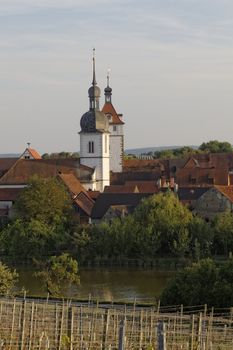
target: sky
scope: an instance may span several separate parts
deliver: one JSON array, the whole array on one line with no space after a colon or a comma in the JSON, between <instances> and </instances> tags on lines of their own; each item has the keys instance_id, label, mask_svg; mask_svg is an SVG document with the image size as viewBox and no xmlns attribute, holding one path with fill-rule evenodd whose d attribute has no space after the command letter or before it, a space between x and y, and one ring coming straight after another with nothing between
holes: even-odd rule
<instances>
[{"instance_id":1,"label":"sky","mask_svg":"<svg viewBox=\"0 0 233 350\"><path fill-rule=\"evenodd\" d=\"M0 0L0 153L22 153L28 141L40 153L65 151L74 152L79 150L80 117L89 109L87 92L92 80L92 50L95 46L97 82L102 91L101 103L103 104L107 70L111 69L110 84L113 90L112 101L118 113L123 113L125 124L125 148L133 148L175 145L198 145L209 140L216 139L233 143L233 0L228 0Z\"/></svg>"}]
</instances>

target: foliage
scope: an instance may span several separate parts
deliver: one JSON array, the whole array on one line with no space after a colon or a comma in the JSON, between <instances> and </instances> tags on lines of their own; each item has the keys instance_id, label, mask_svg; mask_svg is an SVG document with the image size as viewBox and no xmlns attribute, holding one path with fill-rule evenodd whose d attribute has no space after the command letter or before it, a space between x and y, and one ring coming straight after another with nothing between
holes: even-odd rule
<instances>
[{"instance_id":1,"label":"foliage","mask_svg":"<svg viewBox=\"0 0 233 350\"><path fill-rule=\"evenodd\" d=\"M196 305L208 303L210 305L214 305L214 301L213 288L217 278L217 274L216 267L213 261L209 259L205 259L198 262L178 273L174 279L172 279L163 292L161 298L161 303L164 305L175 305L179 304L190 305Z\"/></svg>"},{"instance_id":2,"label":"foliage","mask_svg":"<svg viewBox=\"0 0 233 350\"><path fill-rule=\"evenodd\" d=\"M232 145L228 142L220 142L216 140L212 140L206 143L204 142L200 145L199 150L210 153L218 153L233 152L233 150Z\"/></svg>"},{"instance_id":3,"label":"foliage","mask_svg":"<svg viewBox=\"0 0 233 350\"><path fill-rule=\"evenodd\" d=\"M36 276L40 278L45 284L48 292L53 296L60 297L68 295L69 290L72 285L78 285L79 281L78 264L76 260L72 258L69 254L65 253L59 256L54 256L50 257L44 266L42 271L36 273Z\"/></svg>"},{"instance_id":4,"label":"foliage","mask_svg":"<svg viewBox=\"0 0 233 350\"><path fill-rule=\"evenodd\" d=\"M12 223L7 226L0 234L0 245L5 254L10 257L14 260L31 259L40 259L52 252L62 249L65 244L66 239L66 235L64 231L64 227L58 227L51 226L44 222L32 219L27 222L20 219L17 219Z\"/></svg>"},{"instance_id":5,"label":"foliage","mask_svg":"<svg viewBox=\"0 0 233 350\"><path fill-rule=\"evenodd\" d=\"M162 193L150 197L144 200L136 209L133 215L136 222L140 223L141 227L141 232L159 237L161 245L161 250L164 254L171 252L170 251L179 256L183 256L188 248L188 241L189 241L187 228L192 218L191 212L184 206L180 203L176 195L170 191L164 194Z\"/></svg>"},{"instance_id":6,"label":"foliage","mask_svg":"<svg viewBox=\"0 0 233 350\"><path fill-rule=\"evenodd\" d=\"M137 159L137 155L133 154L128 154L124 153L124 158L125 160L132 159Z\"/></svg>"},{"instance_id":7,"label":"foliage","mask_svg":"<svg viewBox=\"0 0 233 350\"><path fill-rule=\"evenodd\" d=\"M213 246L213 231L210 225L203 219L199 217L193 217L193 218L190 222L188 227L190 238L190 246L189 250L191 254L194 259L198 260L205 257L211 256L211 254Z\"/></svg>"},{"instance_id":8,"label":"foliage","mask_svg":"<svg viewBox=\"0 0 233 350\"><path fill-rule=\"evenodd\" d=\"M227 255L229 252L233 252L233 216L231 212L230 211L226 211L226 212L219 214L215 217L213 221L214 239L214 252L219 254L223 254Z\"/></svg>"},{"instance_id":9,"label":"foliage","mask_svg":"<svg viewBox=\"0 0 233 350\"><path fill-rule=\"evenodd\" d=\"M77 152L72 152L74 153L70 152L63 151L58 153L54 153L48 154L49 153L44 153L42 156L43 159L53 159L70 158L79 158L79 153Z\"/></svg>"},{"instance_id":10,"label":"foliage","mask_svg":"<svg viewBox=\"0 0 233 350\"><path fill-rule=\"evenodd\" d=\"M58 225L67 221L71 212L71 199L64 186L54 178L47 178L45 179L38 176L33 176L30 180L28 185L20 194L15 204L18 213L21 218L27 221L34 219L49 225Z\"/></svg>"},{"instance_id":11,"label":"foliage","mask_svg":"<svg viewBox=\"0 0 233 350\"><path fill-rule=\"evenodd\" d=\"M178 304L191 305L208 304L209 306L222 307L231 307L233 304L233 259L231 259L218 268L212 259L208 258L195 263L190 267L185 268L185 269L177 274L174 279L172 279L163 292L161 298L161 303L164 305Z\"/></svg>"},{"instance_id":12,"label":"foliage","mask_svg":"<svg viewBox=\"0 0 233 350\"><path fill-rule=\"evenodd\" d=\"M216 140L212 140L206 143L204 141L199 147L198 149L188 146L178 147L180 148L163 149L159 151L143 153L142 155L146 155L151 156L156 159L165 159L182 158L194 155L194 154L203 153L220 153L233 152L233 150L232 145L228 142L220 142Z\"/></svg>"},{"instance_id":13,"label":"foliage","mask_svg":"<svg viewBox=\"0 0 233 350\"><path fill-rule=\"evenodd\" d=\"M16 282L17 282L18 275L15 270L11 271L8 267L1 262L0 263L0 294L3 295L8 295L12 293L14 287Z\"/></svg>"},{"instance_id":14,"label":"foliage","mask_svg":"<svg viewBox=\"0 0 233 350\"><path fill-rule=\"evenodd\" d=\"M142 154L142 156L146 155L147 156L151 156L156 159L166 159L181 158L193 155L193 154L200 153L200 151L196 149L189 146L185 146L181 147L172 149L163 149L159 151L156 151L152 152L152 151L145 153Z\"/></svg>"}]
</instances>

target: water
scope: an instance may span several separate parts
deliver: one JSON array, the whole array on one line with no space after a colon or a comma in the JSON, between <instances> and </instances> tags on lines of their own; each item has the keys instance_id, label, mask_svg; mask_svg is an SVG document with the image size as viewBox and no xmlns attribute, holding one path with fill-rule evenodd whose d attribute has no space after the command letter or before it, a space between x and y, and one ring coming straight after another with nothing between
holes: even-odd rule
<instances>
[{"instance_id":1,"label":"water","mask_svg":"<svg viewBox=\"0 0 233 350\"><path fill-rule=\"evenodd\" d=\"M160 294L166 285L169 279L174 275L174 271L162 270L155 269L151 270L127 269L114 268L114 269L105 268L80 269L80 285L77 290L73 290L73 296L80 299L88 299L89 297L100 300L111 301L133 301L135 297L138 300L145 302L153 302ZM46 292L38 279L33 276L34 270L20 268L16 270L20 273L18 286L21 290L23 286L27 291L27 295L42 296L46 296Z\"/></svg>"}]
</instances>

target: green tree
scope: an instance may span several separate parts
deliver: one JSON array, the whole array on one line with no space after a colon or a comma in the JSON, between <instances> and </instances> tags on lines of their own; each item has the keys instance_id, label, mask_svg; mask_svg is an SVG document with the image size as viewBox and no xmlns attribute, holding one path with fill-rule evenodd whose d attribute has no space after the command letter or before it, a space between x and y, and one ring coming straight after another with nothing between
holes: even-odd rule
<instances>
[{"instance_id":1,"label":"green tree","mask_svg":"<svg viewBox=\"0 0 233 350\"><path fill-rule=\"evenodd\" d=\"M233 150L232 145L228 142L220 142L216 140L212 140L206 143L204 142L200 145L199 150L210 153L220 153L233 152Z\"/></svg>"},{"instance_id":2,"label":"green tree","mask_svg":"<svg viewBox=\"0 0 233 350\"><path fill-rule=\"evenodd\" d=\"M214 262L210 259L205 259L193 264L191 267L188 267L181 271L169 282L167 286L162 293L161 298L161 303L164 305L175 305L179 304L190 305L197 305L206 303L212 306L216 305L215 296L215 286L217 282L218 275L218 271Z\"/></svg>"},{"instance_id":3,"label":"green tree","mask_svg":"<svg viewBox=\"0 0 233 350\"><path fill-rule=\"evenodd\" d=\"M28 221L24 221L20 219L17 219L6 227L0 234L0 245L1 249L5 252L5 254L14 260L31 259L41 259L55 251L60 250L65 246L68 239L67 235L63 227L53 226L47 224L47 223L33 219Z\"/></svg>"},{"instance_id":4,"label":"green tree","mask_svg":"<svg viewBox=\"0 0 233 350\"><path fill-rule=\"evenodd\" d=\"M160 241L161 251L163 254L172 253L179 256L183 256L188 249L189 245L189 237L187 228L192 218L191 212L184 206L180 203L176 195L170 191L166 193L160 193L145 199L143 201L136 209L133 215L135 221L141 224L141 232L145 240L149 229L150 235L156 241L156 245L158 248L158 238Z\"/></svg>"},{"instance_id":5,"label":"green tree","mask_svg":"<svg viewBox=\"0 0 233 350\"><path fill-rule=\"evenodd\" d=\"M214 249L215 253L228 255L229 251L233 252L233 216L231 212L227 211L219 214L214 218L213 222L214 238Z\"/></svg>"},{"instance_id":6,"label":"green tree","mask_svg":"<svg viewBox=\"0 0 233 350\"><path fill-rule=\"evenodd\" d=\"M215 297L215 302L218 307L232 307L233 303L233 259L229 259L227 262L220 266L219 271L217 283L215 285L213 293L214 293Z\"/></svg>"},{"instance_id":7,"label":"green tree","mask_svg":"<svg viewBox=\"0 0 233 350\"><path fill-rule=\"evenodd\" d=\"M218 268L211 258L201 260L197 263L195 263L190 267L188 267L178 273L168 284L162 293L161 298L161 303L164 305L173 305L182 304L191 306L192 305L208 304L209 306L213 306L221 308L232 307L233 303L233 259L230 259L219 267Z\"/></svg>"},{"instance_id":8,"label":"green tree","mask_svg":"<svg viewBox=\"0 0 233 350\"><path fill-rule=\"evenodd\" d=\"M48 292L53 296L60 297L69 295L69 291L72 285L78 285L80 281L77 261L68 254L64 253L59 256L54 256L50 257L46 264L43 266L43 270L34 274L42 280L45 285Z\"/></svg>"},{"instance_id":9,"label":"green tree","mask_svg":"<svg viewBox=\"0 0 233 350\"><path fill-rule=\"evenodd\" d=\"M20 194L15 204L18 213L20 217L24 220L29 221L32 219L40 221L45 223L49 225L58 225L67 221L71 213L72 206L70 197L64 186L57 179L53 178L47 178L45 179L38 176L33 176L30 180L28 185Z\"/></svg>"},{"instance_id":10,"label":"green tree","mask_svg":"<svg viewBox=\"0 0 233 350\"><path fill-rule=\"evenodd\" d=\"M213 245L213 231L210 225L206 221L199 217L193 217L189 224L188 231L189 229L190 241L190 251L193 257L198 260L202 258L210 256L212 251Z\"/></svg>"},{"instance_id":11,"label":"green tree","mask_svg":"<svg viewBox=\"0 0 233 350\"><path fill-rule=\"evenodd\" d=\"M16 271L15 270L11 271L8 267L1 262L0 263L0 294L3 295L8 295L12 293L18 278L18 275Z\"/></svg>"}]
</instances>

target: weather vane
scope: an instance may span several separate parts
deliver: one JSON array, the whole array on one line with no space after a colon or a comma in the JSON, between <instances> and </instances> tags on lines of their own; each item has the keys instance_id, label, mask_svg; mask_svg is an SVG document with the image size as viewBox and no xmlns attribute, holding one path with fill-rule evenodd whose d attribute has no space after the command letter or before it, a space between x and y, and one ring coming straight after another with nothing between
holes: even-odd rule
<instances>
[{"instance_id":1,"label":"weather vane","mask_svg":"<svg viewBox=\"0 0 233 350\"><path fill-rule=\"evenodd\" d=\"M108 67L107 74L107 84L109 87L109 81L111 69L109 68Z\"/></svg>"}]
</instances>

